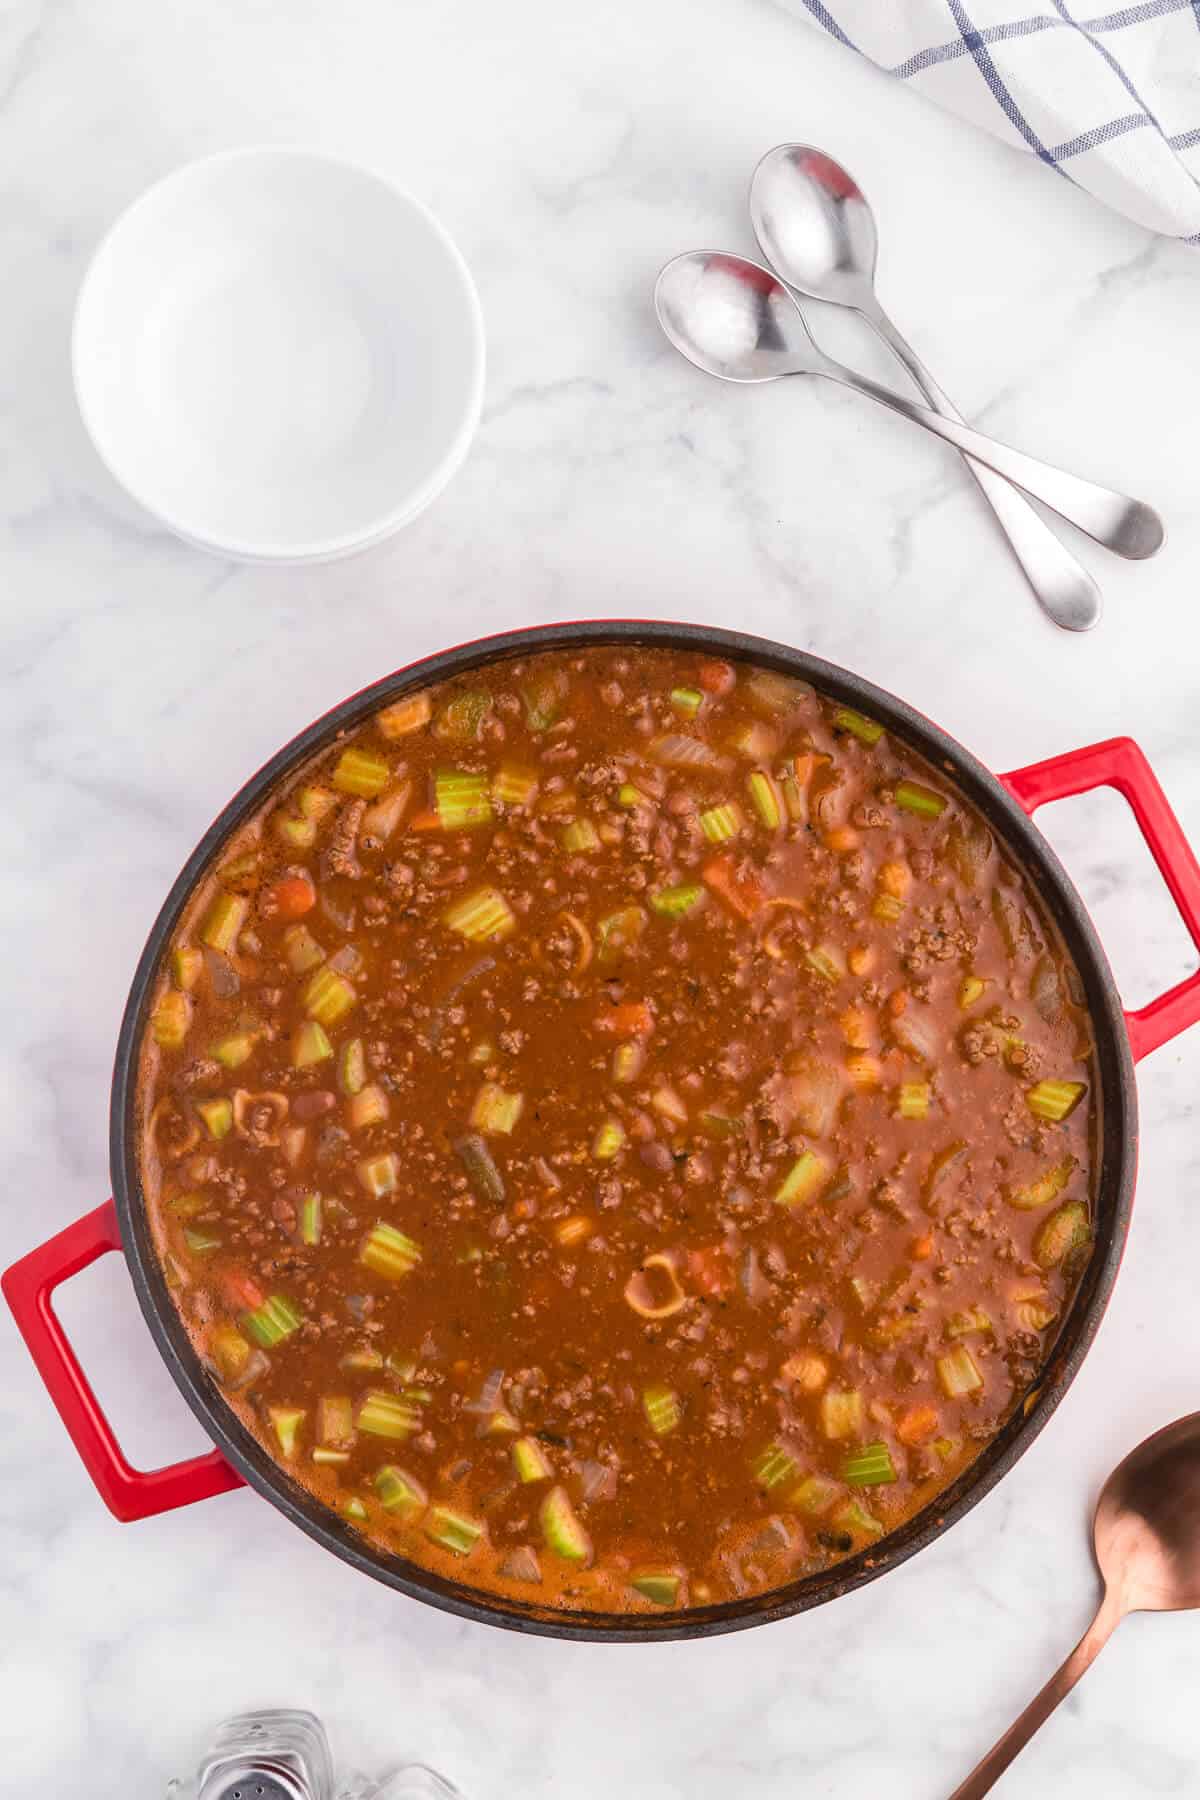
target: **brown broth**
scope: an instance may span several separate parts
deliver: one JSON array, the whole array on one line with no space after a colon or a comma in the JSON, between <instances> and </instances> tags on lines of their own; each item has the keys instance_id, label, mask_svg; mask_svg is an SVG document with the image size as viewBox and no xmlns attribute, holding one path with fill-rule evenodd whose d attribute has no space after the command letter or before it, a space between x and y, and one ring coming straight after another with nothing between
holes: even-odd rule
<instances>
[{"instance_id":1,"label":"brown broth","mask_svg":"<svg viewBox=\"0 0 1200 1800\"><path fill-rule=\"evenodd\" d=\"M1090 1031L1077 974L1033 894L973 808L912 750L799 683L687 652L612 647L504 661L429 690L428 720L386 710L312 759L227 846L184 910L141 1055L142 1180L158 1246L181 1318L230 1406L293 1478L384 1546L475 1587L544 1605L626 1612L733 1599L827 1567L926 1507L993 1437L1033 1385L1088 1253L1095 1114ZM1036 1116L1028 1098L1042 1080L1083 1086L1061 1123ZM379 1469L401 1471L412 1511L384 1509L402 1490ZM485 1084L501 1096L490 1120L476 1110ZM501 933L473 941L462 928L491 919ZM503 899L455 910L490 889Z\"/></svg>"}]
</instances>

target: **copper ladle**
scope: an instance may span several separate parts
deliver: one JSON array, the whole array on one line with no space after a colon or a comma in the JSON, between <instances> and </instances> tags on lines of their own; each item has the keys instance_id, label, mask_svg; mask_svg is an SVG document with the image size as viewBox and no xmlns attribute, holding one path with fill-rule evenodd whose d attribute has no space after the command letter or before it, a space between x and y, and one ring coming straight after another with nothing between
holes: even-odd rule
<instances>
[{"instance_id":1,"label":"copper ladle","mask_svg":"<svg viewBox=\"0 0 1200 1800\"><path fill-rule=\"evenodd\" d=\"M1192 1414L1145 1439L1111 1474L1100 1495L1094 1521L1094 1548L1105 1589L1099 1609L1083 1638L1026 1709L953 1794L950 1800L981 1800L1091 1664L1122 1618L1130 1612L1184 1610L1200 1607L1200 1414Z\"/></svg>"}]
</instances>

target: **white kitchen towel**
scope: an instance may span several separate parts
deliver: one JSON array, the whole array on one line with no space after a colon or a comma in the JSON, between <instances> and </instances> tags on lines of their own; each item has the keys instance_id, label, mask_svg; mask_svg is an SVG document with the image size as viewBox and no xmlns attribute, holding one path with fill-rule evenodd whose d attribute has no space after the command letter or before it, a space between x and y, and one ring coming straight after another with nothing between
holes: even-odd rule
<instances>
[{"instance_id":1,"label":"white kitchen towel","mask_svg":"<svg viewBox=\"0 0 1200 1800\"><path fill-rule=\"evenodd\" d=\"M1200 243L1200 0L1148 0L1098 11L1097 0L895 0L786 0L789 9L810 17L829 34L945 107L1031 153L1114 208L1152 230Z\"/></svg>"}]
</instances>

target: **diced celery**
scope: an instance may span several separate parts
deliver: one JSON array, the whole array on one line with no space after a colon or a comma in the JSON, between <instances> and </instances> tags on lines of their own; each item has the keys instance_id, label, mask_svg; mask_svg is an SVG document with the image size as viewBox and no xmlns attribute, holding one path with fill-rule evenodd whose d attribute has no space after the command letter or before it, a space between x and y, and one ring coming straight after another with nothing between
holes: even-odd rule
<instances>
[{"instance_id":1,"label":"diced celery","mask_svg":"<svg viewBox=\"0 0 1200 1800\"><path fill-rule=\"evenodd\" d=\"M858 1436L861 1431L864 1412L862 1394L857 1390L839 1390L829 1389L821 1397L821 1418L824 1435L831 1441Z\"/></svg>"},{"instance_id":2,"label":"diced celery","mask_svg":"<svg viewBox=\"0 0 1200 1800\"><path fill-rule=\"evenodd\" d=\"M319 1445L312 1450L311 1459L315 1464L329 1466L343 1466L348 1464L350 1460L350 1451L336 1450Z\"/></svg>"},{"instance_id":3,"label":"diced celery","mask_svg":"<svg viewBox=\"0 0 1200 1800\"><path fill-rule=\"evenodd\" d=\"M386 1390L369 1390L358 1407L357 1428L366 1434L399 1440L404 1439L421 1428L420 1409L401 1397Z\"/></svg>"},{"instance_id":4,"label":"diced celery","mask_svg":"<svg viewBox=\"0 0 1200 1800\"><path fill-rule=\"evenodd\" d=\"M841 1474L846 1484L853 1487L875 1486L893 1483L897 1480L897 1473L888 1446L880 1439L846 1455L842 1465Z\"/></svg>"},{"instance_id":5,"label":"diced celery","mask_svg":"<svg viewBox=\"0 0 1200 1800\"><path fill-rule=\"evenodd\" d=\"M421 1250L410 1238L389 1223L380 1220L373 1228L361 1247L359 1260L366 1267L390 1280L398 1280L407 1275L421 1258Z\"/></svg>"},{"instance_id":6,"label":"diced celery","mask_svg":"<svg viewBox=\"0 0 1200 1800\"><path fill-rule=\"evenodd\" d=\"M304 991L304 1002L307 1013L324 1027L338 1022L355 1004L357 997L354 987L343 975L327 966L318 969L311 977Z\"/></svg>"},{"instance_id":7,"label":"diced celery","mask_svg":"<svg viewBox=\"0 0 1200 1800\"><path fill-rule=\"evenodd\" d=\"M923 817L938 818L948 804L946 798L934 790L913 781L901 780L895 788L895 802L903 809Z\"/></svg>"},{"instance_id":8,"label":"diced celery","mask_svg":"<svg viewBox=\"0 0 1200 1800\"><path fill-rule=\"evenodd\" d=\"M499 940L510 936L516 926L516 918L503 895L493 887L482 887L465 896L446 911L444 921L450 929L472 942Z\"/></svg>"},{"instance_id":9,"label":"diced celery","mask_svg":"<svg viewBox=\"0 0 1200 1800\"><path fill-rule=\"evenodd\" d=\"M388 1098L384 1090L376 1084L369 1084L350 1098L347 1113L351 1129L362 1130L387 1119L389 1112Z\"/></svg>"},{"instance_id":10,"label":"diced celery","mask_svg":"<svg viewBox=\"0 0 1200 1800\"><path fill-rule=\"evenodd\" d=\"M646 1049L643 1042L636 1040L618 1045L613 1054L612 1065L612 1078L615 1083L623 1085L629 1084L636 1080L645 1063Z\"/></svg>"},{"instance_id":11,"label":"diced celery","mask_svg":"<svg viewBox=\"0 0 1200 1800\"><path fill-rule=\"evenodd\" d=\"M283 938L286 959L292 971L297 974L307 973L323 962L325 953L308 928L303 923L296 923L284 931Z\"/></svg>"},{"instance_id":12,"label":"diced celery","mask_svg":"<svg viewBox=\"0 0 1200 1800\"><path fill-rule=\"evenodd\" d=\"M431 701L428 693L418 693L406 697L381 711L376 717L375 723L383 736L392 741L421 729L430 720L432 711Z\"/></svg>"},{"instance_id":13,"label":"diced celery","mask_svg":"<svg viewBox=\"0 0 1200 1800\"><path fill-rule=\"evenodd\" d=\"M871 909L872 915L883 923L895 923L902 915L905 903L895 895L885 892L880 892L874 898Z\"/></svg>"},{"instance_id":14,"label":"diced celery","mask_svg":"<svg viewBox=\"0 0 1200 1800\"><path fill-rule=\"evenodd\" d=\"M524 1094L507 1091L498 1084L486 1083L480 1088L472 1108L469 1122L475 1130L492 1135L510 1135L519 1120L524 1107Z\"/></svg>"},{"instance_id":15,"label":"diced celery","mask_svg":"<svg viewBox=\"0 0 1200 1800\"><path fill-rule=\"evenodd\" d=\"M355 1372L373 1372L384 1368L384 1359L380 1351L371 1346L354 1349L341 1358L339 1365L343 1370Z\"/></svg>"},{"instance_id":16,"label":"diced celery","mask_svg":"<svg viewBox=\"0 0 1200 1800\"><path fill-rule=\"evenodd\" d=\"M698 821L707 840L714 843L725 842L737 835L744 826L744 817L736 804L731 802L714 806L701 812Z\"/></svg>"},{"instance_id":17,"label":"diced celery","mask_svg":"<svg viewBox=\"0 0 1200 1800\"><path fill-rule=\"evenodd\" d=\"M1086 1091L1086 1087L1083 1083L1050 1079L1040 1081L1026 1093L1027 1106L1037 1117L1050 1122L1062 1122L1070 1115Z\"/></svg>"},{"instance_id":18,"label":"diced celery","mask_svg":"<svg viewBox=\"0 0 1200 1800\"><path fill-rule=\"evenodd\" d=\"M323 1217L323 1207L322 1196L318 1193L310 1193L302 1200L300 1218L301 1241L307 1245L315 1247L321 1240Z\"/></svg>"},{"instance_id":19,"label":"diced celery","mask_svg":"<svg viewBox=\"0 0 1200 1800\"><path fill-rule=\"evenodd\" d=\"M253 1053L256 1039L253 1033L244 1031L231 1034L219 1040L211 1046L211 1055L225 1067L231 1069L238 1068L248 1060Z\"/></svg>"},{"instance_id":20,"label":"diced celery","mask_svg":"<svg viewBox=\"0 0 1200 1800\"><path fill-rule=\"evenodd\" d=\"M311 785L306 785L297 794L297 809L300 816L318 823L327 816L337 803L336 795L328 788Z\"/></svg>"},{"instance_id":21,"label":"diced celery","mask_svg":"<svg viewBox=\"0 0 1200 1800\"><path fill-rule=\"evenodd\" d=\"M561 834L562 847L566 852L574 854L593 852L600 847L600 838L595 826L590 819L583 817L575 820L564 828Z\"/></svg>"},{"instance_id":22,"label":"diced celery","mask_svg":"<svg viewBox=\"0 0 1200 1800\"><path fill-rule=\"evenodd\" d=\"M758 1484L769 1491L795 1478L798 1471L795 1459L788 1450L774 1441L762 1451L753 1464L753 1471Z\"/></svg>"},{"instance_id":23,"label":"diced celery","mask_svg":"<svg viewBox=\"0 0 1200 1800\"><path fill-rule=\"evenodd\" d=\"M222 1239L204 1228L185 1227L183 1234L185 1245L191 1254L207 1254L221 1247Z\"/></svg>"},{"instance_id":24,"label":"diced celery","mask_svg":"<svg viewBox=\"0 0 1200 1800\"><path fill-rule=\"evenodd\" d=\"M928 1082L902 1083L898 1090L896 1108L897 1116L904 1119L924 1119L928 1117L930 1104L930 1086Z\"/></svg>"},{"instance_id":25,"label":"diced celery","mask_svg":"<svg viewBox=\"0 0 1200 1800\"><path fill-rule=\"evenodd\" d=\"M351 746L342 752L332 776L333 785L340 791L364 798L375 799L387 784L390 771L386 761Z\"/></svg>"},{"instance_id":26,"label":"diced celery","mask_svg":"<svg viewBox=\"0 0 1200 1800\"><path fill-rule=\"evenodd\" d=\"M681 1422L682 1415L678 1397L671 1388L656 1383L643 1389L642 1397L643 1411L653 1433L657 1436L663 1436L675 1430Z\"/></svg>"},{"instance_id":27,"label":"diced celery","mask_svg":"<svg viewBox=\"0 0 1200 1800\"><path fill-rule=\"evenodd\" d=\"M492 823L495 817L490 799L488 777L483 773L439 769L434 778L435 805L442 828L448 831L464 830Z\"/></svg>"},{"instance_id":28,"label":"diced celery","mask_svg":"<svg viewBox=\"0 0 1200 1800\"><path fill-rule=\"evenodd\" d=\"M991 1334L993 1327L990 1315L980 1307L976 1306L948 1315L945 1328L948 1336L956 1338L974 1334Z\"/></svg>"},{"instance_id":29,"label":"diced celery","mask_svg":"<svg viewBox=\"0 0 1200 1800\"><path fill-rule=\"evenodd\" d=\"M339 1509L347 1517L357 1522L365 1522L368 1518L368 1511L361 1498L351 1495L339 1500Z\"/></svg>"},{"instance_id":30,"label":"diced celery","mask_svg":"<svg viewBox=\"0 0 1200 1800\"><path fill-rule=\"evenodd\" d=\"M538 775L533 769L507 761L502 763L492 782L491 795L493 801L510 806L526 806L534 799L538 788Z\"/></svg>"},{"instance_id":31,"label":"diced celery","mask_svg":"<svg viewBox=\"0 0 1200 1800\"><path fill-rule=\"evenodd\" d=\"M936 1361L936 1371L944 1392L951 1399L960 1398L983 1388L983 1378L971 1352L965 1345L959 1344L951 1351Z\"/></svg>"},{"instance_id":32,"label":"diced celery","mask_svg":"<svg viewBox=\"0 0 1200 1800\"><path fill-rule=\"evenodd\" d=\"M211 1137L220 1139L227 1135L233 1124L233 1108L230 1099L222 1097L196 1102L196 1110L203 1121Z\"/></svg>"},{"instance_id":33,"label":"diced celery","mask_svg":"<svg viewBox=\"0 0 1200 1800\"><path fill-rule=\"evenodd\" d=\"M832 1178L833 1168L829 1161L811 1149L805 1149L795 1161L774 1197L777 1204L793 1207L817 1198Z\"/></svg>"},{"instance_id":34,"label":"diced celery","mask_svg":"<svg viewBox=\"0 0 1200 1800\"><path fill-rule=\"evenodd\" d=\"M433 728L436 736L443 740L463 743L478 740L493 707L492 696L487 690L466 690L454 696L436 715Z\"/></svg>"},{"instance_id":35,"label":"diced celery","mask_svg":"<svg viewBox=\"0 0 1200 1800\"><path fill-rule=\"evenodd\" d=\"M280 813L275 815L272 824L276 835L291 848L297 850L309 849L315 844L317 833L317 821L310 819L296 818Z\"/></svg>"},{"instance_id":36,"label":"diced celery","mask_svg":"<svg viewBox=\"0 0 1200 1800\"><path fill-rule=\"evenodd\" d=\"M623 808L630 810L649 804L646 796L632 783L623 782L618 789L617 798L618 804Z\"/></svg>"},{"instance_id":37,"label":"diced celery","mask_svg":"<svg viewBox=\"0 0 1200 1800\"><path fill-rule=\"evenodd\" d=\"M479 1522L443 1506L438 1506L430 1509L425 1522L425 1533L430 1540L457 1555L465 1557L469 1555L482 1535L483 1527Z\"/></svg>"},{"instance_id":38,"label":"diced celery","mask_svg":"<svg viewBox=\"0 0 1200 1800\"><path fill-rule=\"evenodd\" d=\"M202 939L205 944L223 954L228 954L234 947L245 922L249 906L248 900L237 894L221 893L214 902L205 920L202 932Z\"/></svg>"},{"instance_id":39,"label":"diced celery","mask_svg":"<svg viewBox=\"0 0 1200 1800\"><path fill-rule=\"evenodd\" d=\"M544 1499L539 1510L539 1518L545 1541L550 1549L563 1559L583 1565L590 1561L592 1553L591 1540L578 1518L563 1487L554 1487Z\"/></svg>"},{"instance_id":40,"label":"diced celery","mask_svg":"<svg viewBox=\"0 0 1200 1800\"><path fill-rule=\"evenodd\" d=\"M272 1406L267 1409L284 1460L292 1460L296 1452L299 1429L305 1417L305 1408L284 1408Z\"/></svg>"},{"instance_id":41,"label":"diced celery","mask_svg":"<svg viewBox=\"0 0 1200 1800\"><path fill-rule=\"evenodd\" d=\"M392 1464L386 1464L379 1468L374 1477L374 1487L384 1510L406 1521L415 1519L426 1509L427 1497L425 1490L413 1477Z\"/></svg>"},{"instance_id":42,"label":"diced celery","mask_svg":"<svg viewBox=\"0 0 1200 1800\"><path fill-rule=\"evenodd\" d=\"M813 1473L802 1479L788 1497L788 1504L797 1510L813 1516L827 1512L839 1495L840 1489L836 1482L818 1473Z\"/></svg>"},{"instance_id":43,"label":"diced celery","mask_svg":"<svg viewBox=\"0 0 1200 1800\"><path fill-rule=\"evenodd\" d=\"M204 962L202 950L194 946L178 945L173 949L171 959L172 975L177 988L185 992L190 992L195 986L203 970Z\"/></svg>"},{"instance_id":44,"label":"diced celery","mask_svg":"<svg viewBox=\"0 0 1200 1800\"><path fill-rule=\"evenodd\" d=\"M665 1608L677 1607L682 1579L678 1573L669 1571L645 1571L631 1577L630 1586L638 1593L653 1604Z\"/></svg>"},{"instance_id":45,"label":"diced celery","mask_svg":"<svg viewBox=\"0 0 1200 1800\"><path fill-rule=\"evenodd\" d=\"M290 1300L279 1294L273 1294L259 1307L242 1314L240 1321L243 1330L247 1331L263 1349L273 1348L295 1332L303 1322L302 1317Z\"/></svg>"},{"instance_id":46,"label":"diced celery","mask_svg":"<svg viewBox=\"0 0 1200 1800\"><path fill-rule=\"evenodd\" d=\"M321 1444L332 1447L344 1447L353 1441L354 1433L353 1404L350 1395L324 1395L318 1403L318 1438Z\"/></svg>"},{"instance_id":47,"label":"diced celery","mask_svg":"<svg viewBox=\"0 0 1200 1800\"><path fill-rule=\"evenodd\" d=\"M512 1446L512 1457L519 1481L523 1484L530 1484L552 1478L553 1472L551 1465L540 1445L535 1438L527 1436L518 1439Z\"/></svg>"},{"instance_id":48,"label":"diced celery","mask_svg":"<svg viewBox=\"0 0 1200 1800\"><path fill-rule=\"evenodd\" d=\"M179 990L167 990L161 995L154 1008L151 1017L151 1032L156 1042L163 1048L178 1048L184 1043L190 1027L192 1015L192 1005L187 993Z\"/></svg>"},{"instance_id":49,"label":"diced celery","mask_svg":"<svg viewBox=\"0 0 1200 1800\"><path fill-rule=\"evenodd\" d=\"M366 1082L366 1061L364 1044L361 1038L355 1038L344 1045L338 1056L338 1084L343 1094L351 1098L361 1092Z\"/></svg>"},{"instance_id":50,"label":"diced celery","mask_svg":"<svg viewBox=\"0 0 1200 1800\"><path fill-rule=\"evenodd\" d=\"M1081 1201L1070 1201L1059 1208L1043 1222L1034 1240L1033 1255L1040 1268L1047 1269L1057 1266L1073 1253L1084 1248L1090 1243L1091 1233L1086 1204Z\"/></svg>"},{"instance_id":51,"label":"diced celery","mask_svg":"<svg viewBox=\"0 0 1200 1800\"><path fill-rule=\"evenodd\" d=\"M684 717L694 717L699 711L703 703L703 693L697 689L685 687L675 687L670 692L669 699L674 710Z\"/></svg>"},{"instance_id":52,"label":"diced celery","mask_svg":"<svg viewBox=\"0 0 1200 1800\"><path fill-rule=\"evenodd\" d=\"M837 728L849 732L868 745L875 745L883 735L884 726L850 708L840 708L835 715L834 723Z\"/></svg>"},{"instance_id":53,"label":"diced celery","mask_svg":"<svg viewBox=\"0 0 1200 1800\"><path fill-rule=\"evenodd\" d=\"M884 1533L884 1525L866 1510L858 1500L850 1500L834 1514L832 1522L843 1531L856 1536L879 1537Z\"/></svg>"},{"instance_id":54,"label":"diced celery","mask_svg":"<svg viewBox=\"0 0 1200 1800\"><path fill-rule=\"evenodd\" d=\"M772 777L763 770L755 770L747 776L746 786L752 807L760 822L771 831L777 829L782 822L782 812L779 791Z\"/></svg>"},{"instance_id":55,"label":"diced celery","mask_svg":"<svg viewBox=\"0 0 1200 1800\"><path fill-rule=\"evenodd\" d=\"M833 983L841 979L846 973L846 965L841 952L834 946L818 945L805 951L804 960L808 967L828 982Z\"/></svg>"},{"instance_id":56,"label":"diced celery","mask_svg":"<svg viewBox=\"0 0 1200 1800\"><path fill-rule=\"evenodd\" d=\"M687 917L704 905L708 891L700 884L681 884L650 895L649 902L652 909L658 914L671 918Z\"/></svg>"},{"instance_id":57,"label":"diced celery","mask_svg":"<svg viewBox=\"0 0 1200 1800\"><path fill-rule=\"evenodd\" d=\"M564 1248L573 1247L586 1241L591 1234L592 1228L592 1219L586 1214L575 1214L567 1217L555 1226L554 1233L557 1242Z\"/></svg>"},{"instance_id":58,"label":"diced celery","mask_svg":"<svg viewBox=\"0 0 1200 1800\"><path fill-rule=\"evenodd\" d=\"M626 1142L626 1134L623 1126L619 1120L610 1117L601 1124L594 1137L591 1152L594 1160L607 1161L616 1157Z\"/></svg>"},{"instance_id":59,"label":"diced celery","mask_svg":"<svg viewBox=\"0 0 1200 1800\"><path fill-rule=\"evenodd\" d=\"M362 1159L357 1166L357 1177L365 1190L376 1197L394 1191L398 1177L397 1157L391 1153L385 1153L378 1156Z\"/></svg>"},{"instance_id":60,"label":"diced celery","mask_svg":"<svg viewBox=\"0 0 1200 1800\"><path fill-rule=\"evenodd\" d=\"M540 671L530 678L520 690L529 729L535 732L545 731L559 718L568 690L567 676L560 669L544 672Z\"/></svg>"},{"instance_id":61,"label":"diced celery","mask_svg":"<svg viewBox=\"0 0 1200 1800\"><path fill-rule=\"evenodd\" d=\"M982 979L974 974L963 977L958 992L958 1005L961 1010L967 1010L983 996L987 983Z\"/></svg>"},{"instance_id":62,"label":"diced celery","mask_svg":"<svg viewBox=\"0 0 1200 1800\"><path fill-rule=\"evenodd\" d=\"M740 1135L745 1131L745 1120L741 1117L709 1109L700 1114L700 1124L708 1135L718 1138L728 1138Z\"/></svg>"},{"instance_id":63,"label":"diced celery","mask_svg":"<svg viewBox=\"0 0 1200 1800\"><path fill-rule=\"evenodd\" d=\"M310 1019L297 1028L291 1041L291 1063L296 1068L307 1067L333 1056L333 1049L328 1037L320 1024Z\"/></svg>"}]
</instances>

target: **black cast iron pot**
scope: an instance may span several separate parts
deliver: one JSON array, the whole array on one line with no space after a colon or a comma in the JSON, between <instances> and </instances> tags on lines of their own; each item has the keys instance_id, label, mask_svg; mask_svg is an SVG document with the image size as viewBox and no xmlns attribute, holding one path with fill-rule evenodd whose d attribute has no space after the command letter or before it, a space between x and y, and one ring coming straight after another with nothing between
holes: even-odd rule
<instances>
[{"instance_id":1,"label":"black cast iron pot","mask_svg":"<svg viewBox=\"0 0 1200 1800\"><path fill-rule=\"evenodd\" d=\"M4 1292L56 1406L99 1492L119 1520L135 1520L248 1483L314 1539L354 1568L414 1597L473 1620L546 1635L595 1641L661 1640L731 1631L796 1614L860 1586L907 1559L955 1523L1009 1471L1055 1411L1094 1338L1117 1274L1131 1215L1138 1133L1134 1063L1200 1018L1200 971L1137 1012L1125 1013L1086 908L1029 816L1041 803L1109 784L1126 797L1194 940L1200 947L1200 869L1144 756L1130 739L1115 739L994 777L962 747L901 701L836 666L768 641L703 626L621 621L556 625L492 637L429 657L353 696L300 734L249 781L202 838L168 894L136 970L118 1042L111 1105L111 1169L114 1198L15 1264L3 1278ZM1033 884L1059 927L1084 982L1095 1033L1100 1129L1094 1252L1036 1389L978 1458L937 1501L868 1552L765 1594L673 1615L637 1616L559 1612L479 1592L373 1546L289 1478L238 1421L201 1365L167 1291L151 1237L137 1170L134 1099L140 1045L154 973L191 891L228 837L259 809L276 783L334 738L409 691L493 661L545 650L604 644L692 649L747 660L805 679L833 697L867 713L949 775L980 811ZM52 1310L52 1290L107 1250L123 1250L152 1337L181 1391L218 1448L205 1455L155 1472L135 1471L126 1461Z\"/></svg>"}]
</instances>

